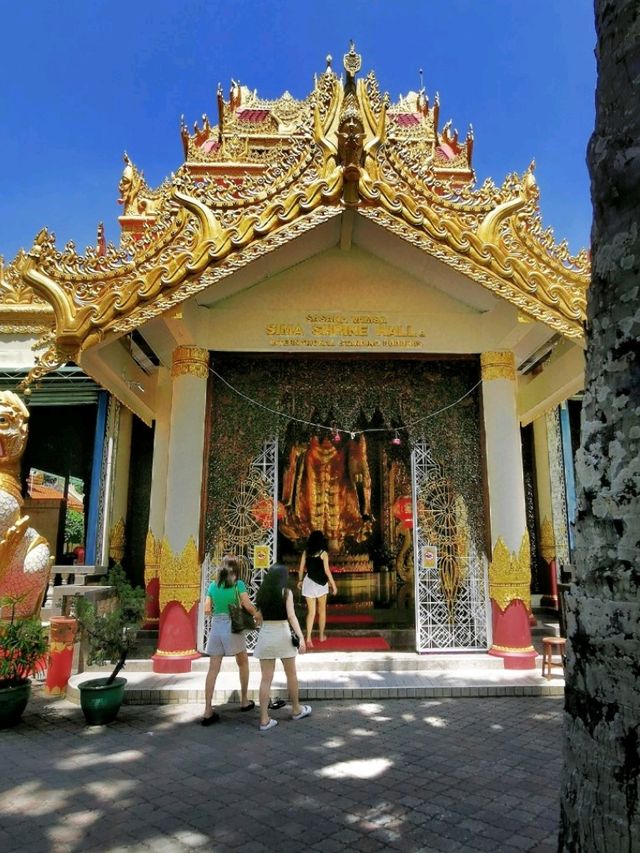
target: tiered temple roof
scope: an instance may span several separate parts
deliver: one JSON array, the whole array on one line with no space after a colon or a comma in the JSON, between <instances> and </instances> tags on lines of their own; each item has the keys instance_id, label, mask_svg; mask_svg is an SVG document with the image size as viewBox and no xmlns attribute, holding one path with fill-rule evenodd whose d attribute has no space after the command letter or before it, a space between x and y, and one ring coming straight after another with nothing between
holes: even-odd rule
<instances>
[{"instance_id":1,"label":"tiered temple roof","mask_svg":"<svg viewBox=\"0 0 640 853\"><path fill-rule=\"evenodd\" d=\"M471 163L473 138L470 131L462 142L449 123L439 128L439 100L429 101L422 87L393 103L380 90L374 72L358 79L361 61L353 46L344 58L345 75L339 79L329 63L307 98L297 101L288 92L271 102L233 81L227 101L218 90L218 123L213 126L205 115L190 133L183 119L181 133L186 161L159 188L151 189L127 155L120 185L122 245L106 245L101 235L96 246L79 255L72 242L58 251L53 233L43 228L29 252L21 252L0 276L0 303L51 305L54 319L47 351L33 373L34 378L69 360L79 361L81 353L106 337L127 333L326 220L350 210L374 222L515 305L527 317L541 321L569 339L582 339L590 261L584 251L574 256L541 225L533 163L522 175L510 174L499 187L489 179L477 188Z\"/></svg>"}]
</instances>

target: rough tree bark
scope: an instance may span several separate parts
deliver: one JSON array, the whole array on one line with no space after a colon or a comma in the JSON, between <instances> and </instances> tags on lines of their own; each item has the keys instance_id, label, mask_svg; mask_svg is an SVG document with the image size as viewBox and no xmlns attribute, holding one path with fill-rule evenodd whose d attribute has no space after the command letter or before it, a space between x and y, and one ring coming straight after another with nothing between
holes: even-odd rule
<instances>
[{"instance_id":1,"label":"rough tree bark","mask_svg":"<svg viewBox=\"0 0 640 853\"><path fill-rule=\"evenodd\" d=\"M638 852L640 844L640 428L640 0L595 0L598 71L595 130L588 149L594 216L592 235L592 278L589 295L587 341L587 377L582 419L581 447L576 458L579 502L576 536L577 582L568 601L568 651L564 741L565 755L561 799L560 851Z\"/></svg>"}]
</instances>

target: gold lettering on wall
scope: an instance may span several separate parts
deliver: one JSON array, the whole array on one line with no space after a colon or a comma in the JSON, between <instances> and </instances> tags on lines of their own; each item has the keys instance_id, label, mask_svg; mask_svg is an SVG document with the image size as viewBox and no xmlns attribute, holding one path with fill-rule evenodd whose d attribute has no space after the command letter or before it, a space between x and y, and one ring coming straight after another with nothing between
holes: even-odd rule
<instances>
[{"instance_id":1,"label":"gold lettering on wall","mask_svg":"<svg viewBox=\"0 0 640 853\"><path fill-rule=\"evenodd\" d=\"M386 348L419 349L425 336L424 332L410 323L391 322L386 315L362 312L346 313L307 313L303 322L274 322L266 324L264 330L272 347L324 348Z\"/></svg>"}]
</instances>

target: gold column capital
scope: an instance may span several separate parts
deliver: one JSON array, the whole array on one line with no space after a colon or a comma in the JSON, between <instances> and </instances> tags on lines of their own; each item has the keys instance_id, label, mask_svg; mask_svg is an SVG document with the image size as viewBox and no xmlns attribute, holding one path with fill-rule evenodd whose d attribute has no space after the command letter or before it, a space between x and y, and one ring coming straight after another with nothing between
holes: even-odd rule
<instances>
[{"instance_id":1,"label":"gold column capital","mask_svg":"<svg viewBox=\"0 0 640 853\"><path fill-rule=\"evenodd\" d=\"M516 377L515 357L512 351L489 351L481 353L481 377L484 382L499 379L506 379L510 381L515 381Z\"/></svg>"},{"instance_id":2,"label":"gold column capital","mask_svg":"<svg viewBox=\"0 0 640 853\"><path fill-rule=\"evenodd\" d=\"M180 376L189 375L204 379L208 378L209 364L209 351L205 348L189 345L182 345L177 347L173 352L171 375L173 378Z\"/></svg>"}]
</instances>

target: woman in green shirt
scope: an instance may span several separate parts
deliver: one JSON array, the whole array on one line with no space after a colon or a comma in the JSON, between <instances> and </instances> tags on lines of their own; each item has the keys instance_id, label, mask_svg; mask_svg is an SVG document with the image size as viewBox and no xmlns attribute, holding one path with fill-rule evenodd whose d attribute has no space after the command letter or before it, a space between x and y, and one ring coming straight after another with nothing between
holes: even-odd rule
<instances>
[{"instance_id":1,"label":"woman in green shirt","mask_svg":"<svg viewBox=\"0 0 640 853\"><path fill-rule=\"evenodd\" d=\"M205 683L205 709L201 723L205 726L218 722L220 718L219 714L213 710L212 701L216 681L224 656L234 655L239 668L241 691L241 711L249 711L255 707L255 703L247 698L249 675L249 664L244 633L232 633L228 607L239 599L240 603L255 619L259 614L248 595L244 582L238 578L240 570L240 561L232 556L225 556L216 581L209 586L204 604L205 615L212 615L211 629L204 653L210 656L209 665Z\"/></svg>"}]
</instances>

